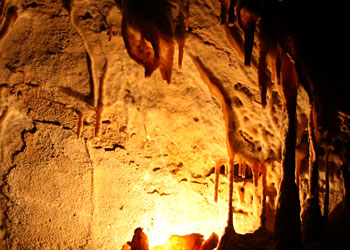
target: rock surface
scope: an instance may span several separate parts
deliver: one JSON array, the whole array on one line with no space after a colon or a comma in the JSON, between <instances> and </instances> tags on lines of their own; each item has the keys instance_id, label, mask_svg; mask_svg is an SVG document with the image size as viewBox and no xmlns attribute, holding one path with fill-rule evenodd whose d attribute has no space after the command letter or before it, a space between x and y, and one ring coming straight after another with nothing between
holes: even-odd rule
<instances>
[{"instance_id":1,"label":"rock surface","mask_svg":"<svg viewBox=\"0 0 350 250\"><path fill-rule=\"evenodd\" d=\"M0 84L0 95L1 197L1 248L16 249L120 249L125 242L132 237L135 227L143 227L153 245L165 242L171 234L201 233L208 236L215 231L220 235L226 225L227 214L228 180L225 171L221 171L218 203L214 203L215 166L227 164L228 158L225 127L221 105L211 94L195 64L194 57L204 65L206 74L216 78L230 95L235 117L235 142L239 149L235 164L251 159L270 163L267 167L266 204L267 226L272 229L276 199L280 180L281 127L284 121L281 100L276 85L272 86L267 95L267 106L262 108L256 70L252 67L246 67L239 51L233 48L227 35L227 27L220 26L220 1L190 1L187 36L182 67L178 68L176 55L172 72L171 84L167 84L157 69L150 77L144 78L144 68L129 57L121 34L122 14L115 1L76 0L72 1L26 0L17 1L5 0L0 3ZM251 233L261 225L262 195L262 178L256 178L255 184L249 171L245 179L237 170L234 187L234 226L238 233ZM330 176L330 212L344 199L343 177L339 169L342 160L332 154ZM301 86L298 90L297 118L298 122L298 146L302 145L302 137L307 128L308 100L305 90ZM300 195L302 203L306 198L308 183L307 158L303 157L300 177ZM325 177L321 168L320 187L324 186ZM17 17L8 11L12 5L16 8Z\"/></svg>"}]
</instances>

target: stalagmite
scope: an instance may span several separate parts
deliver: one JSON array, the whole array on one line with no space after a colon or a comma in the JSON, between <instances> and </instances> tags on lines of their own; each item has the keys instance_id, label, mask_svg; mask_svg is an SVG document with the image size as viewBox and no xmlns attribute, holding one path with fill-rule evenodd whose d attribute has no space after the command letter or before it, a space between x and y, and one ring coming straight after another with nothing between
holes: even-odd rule
<instances>
[{"instance_id":1,"label":"stalagmite","mask_svg":"<svg viewBox=\"0 0 350 250\"><path fill-rule=\"evenodd\" d=\"M287 122L283 132L284 141L282 149L282 177L276 212L274 233L275 233L275 250L290 249L302 249L300 225L300 207L299 194L295 182L295 156L296 134L296 122L295 118L296 112L296 102L298 78L294 69L294 65L284 51L281 51L281 85L282 90L281 95L286 113Z\"/></svg>"},{"instance_id":2,"label":"stalagmite","mask_svg":"<svg viewBox=\"0 0 350 250\"><path fill-rule=\"evenodd\" d=\"M308 196L306 201L303 205L302 220L302 227L303 241L306 243L310 242L315 239L319 235L322 230L323 226L323 220L319 203L319 193L318 182L319 178L318 155L318 146L317 125L314 112L315 112L315 106L313 102L310 108L308 125L309 139L309 185Z\"/></svg>"},{"instance_id":3,"label":"stalagmite","mask_svg":"<svg viewBox=\"0 0 350 250\"><path fill-rule=\"evenodd\" d=\"M131 249L132 250L149 250L149 241L147 235L144 233L142 228L137 228L136 230L135 228L134 234L132 240L129 245L130 245Z\"/></svg>"},{"instance_id":4,"label":"stalagmite","mask_svg":"<svg viewBox=\"0 0 350 250\"><path fill-rule=\"evenodd\" d=\"M201 250L212 250L216 248L218 244L219 240L219 237L218 236L215 232L211 234L208 239L204 241L200 249Z\"/></svg>"},{"instance_id":5,"label":"stalagmite","mask_svg":"<svg viewBox=\"0 0 350 250\"><path fill-rule=\"evenodd\" d=\"M171 81L173 64L174 52L174 42L172 38L168 37L164 37L160 36L159 41L160 48L159 53L159 67L163 80L164 80L168 83L172 82Z\"/></svg>"}]
</instances>

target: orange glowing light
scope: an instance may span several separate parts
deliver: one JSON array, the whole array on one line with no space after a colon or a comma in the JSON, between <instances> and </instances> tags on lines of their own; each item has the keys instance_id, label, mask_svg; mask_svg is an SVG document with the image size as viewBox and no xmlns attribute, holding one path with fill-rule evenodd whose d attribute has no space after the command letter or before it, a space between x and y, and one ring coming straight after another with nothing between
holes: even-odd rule
<instances>
[{"instance_id":1,"label":"orange glowing light","mask_svg":"<svg viewBox=\"0 0 350 250\"><path fill-rule=\"evenodd\" d=\"M196 203L186 201L188 202L181 202L181 208L173 209L169 209L169 203L162 203L161 201L156 209L157 216L154 222L145 223L144 231L148 237L150 250L156 246L161 246L166 249L169 248L169 238L173 235L181 236L196 233L203 235L205 240L214 232L221 236L226 226L226 209L221 206L218 206L213 204L212 209L204 208L192 205ZM187 195L184 199L190 199ZM175 205L179 206L179 203ZM156 248L155 250L161 249Z\"/></svg>"},{"instance_id":2,"label":"orange glowing light","mask_svg":"<svg viewBox=\"0 0 350 250\"><path fill-rule=\"evenodd\" d=\"M167 249L171 246L169 242L172 235L177 235L181 236L196 233L203 235L206 240L214 231L221 235L224 227L222 229L216 225L210 223L203 223L202 227L197 226L190 223L183 223L178 225L172 226L163 225L161 229L157 230L154 230L150 232L145 231L145 232L149 239L149 246L151 250L156 250L160 246ZM218 230L216 231L212 229Z\"/></svg>"}]
</instances>

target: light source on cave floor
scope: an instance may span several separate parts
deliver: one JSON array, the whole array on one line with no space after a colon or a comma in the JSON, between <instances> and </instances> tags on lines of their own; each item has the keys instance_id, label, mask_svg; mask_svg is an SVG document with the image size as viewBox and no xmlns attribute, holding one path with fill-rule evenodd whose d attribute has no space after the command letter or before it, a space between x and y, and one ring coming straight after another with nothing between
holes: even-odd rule
<instances>
[{"instance_id":1,"label":"light source on cave floor","mask_svg":"<svg viewBox=\"0 0 350 250\"><path fill-rule=\"evenodd\" d=\"M196 233L203 235L204 239L208 239L210 235L214 232L221 236L224 229L224 226L219 227L214 221L211 221L207 218L203 218L204 222L200 225L195 225L190 222L180 222L176 225L165 224L161 218L160 219L157 224L158 224L154 229L149 231L145 230L146 235L148 236L149 242L149 248L151 249L157 246L163 246L166 250L169 246L169 238L174 235L182 236L191 234Z\"/></svg>"},{"instance_id":2,"label":"light source on cave floor","mask_svg":"<svg viewBox=\"0 0 350 250\"><path fill-rule=\"evenodd\" d=\"M137 226L143 228L143 232L147 235L149 242L149 250L157 246L162 246L162 249L169 249L169 238L172 236L181 236L195 234L199 234L203 235L203 239L207 240L214 231L219 237L222 234L227 223L227 203L223 200L219 200L218 203L212 202L205 203L198 201L198 194L194 195L190 192L186 193L176 197L164 196L156 200L152 211L148 211L143 217L140 224ZM129 229L134 231L135 228ZM131 240L131 238L126 240Z\"/></svg>"}]
</instances>

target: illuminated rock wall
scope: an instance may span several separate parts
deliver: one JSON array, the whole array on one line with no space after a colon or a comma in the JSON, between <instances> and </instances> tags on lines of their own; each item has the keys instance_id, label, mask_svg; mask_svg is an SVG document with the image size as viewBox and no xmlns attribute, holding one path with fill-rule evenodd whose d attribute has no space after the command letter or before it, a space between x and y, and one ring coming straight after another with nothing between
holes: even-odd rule
<instances>
[{"instance_id":1,"label":"illuminated rock wall","mask_svg":"<svg viewBox=\"0 0 350 250\"><path fill-rule=\"evenodd\" d=\"M82 0L66 1L15 1L5 0L0 3L1 16L0 37L0 92L1 200L2 236L1 247L13 249L118 249L131 238L135 228L142 226L153 244L166 242L168 235L198 232L208 236L214 231L220 235L226 225L228 189L227 168L221 168L218 203L214 203L215 166L227 165L228 159L225 124L221 104L211 93L205 81L206 77L217 80L227 93L232 103L235 127L234 135L235 143L239 149L235 162L237 168L245 162L251 167L254 161L267 162L266 204L267 226L273 229L275 204L281 175L281 128L284 122L281 99L274 84L268 92L266 107L262 109L256 67L246 67L240 51L234 48L228 27L220 26L220 1L190 1L186 39L182 68L178 66L178 45L174 42L175 53L171 81L157 70L148 78L144 77L144 68L129 57L122 35L122 11L113 0L97 1ZM262 179L256 173L236 171L234 190L234 228L241 233L252 232L259 227L262 208ZM301 140L307 129L308 99L304 89L298 88L298 146L302 156L300 180L301 200L305 200L308 187L307 144ZM344 192L342 174L339 169L342 161L335 155L331 155L330 211L342 201ZM321 168L320 183L323 188L325 177ZM253 59L258 57L254 51Z\"/></svg>"}]
</instances>

